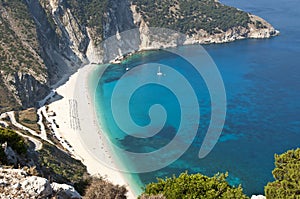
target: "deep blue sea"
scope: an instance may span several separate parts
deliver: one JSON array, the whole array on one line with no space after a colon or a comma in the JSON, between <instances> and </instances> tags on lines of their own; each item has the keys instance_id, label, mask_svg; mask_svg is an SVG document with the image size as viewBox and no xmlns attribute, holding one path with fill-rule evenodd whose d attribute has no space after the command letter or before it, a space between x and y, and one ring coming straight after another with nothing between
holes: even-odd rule
<instances>
[{"instance_id":1,"label":"deep blue sea","mask_svg":"<svg viewBox=\"0 0 300 199\"><path fill-rule=\"evenodd\" d=\"M283 152L289 149L300 147L300 16L299 10L300 6L300 0L254 0L250 1L244 0L222 0L224 4L230 5L252 13L265 19L281 32L280 36L269 39L258 40L254 39L237 41L232 43L213 45L205 45L204 47L215 62L223 78L227 97L227 113L224 128L218 142L209 155L202 159L197 158L201 144L209 123L211 112L211 103L208 91L202 79L186 66L186 62L179 57L164 51L152 51L135 55L119 65L112 65L108 67L98 84L97 93L97 104L101 109L102 113L98 113L101 121L106 127L111 141L124 149L135 152L151 152L167 144L175 135L180 122L180 104L172 92L164 87L153 84L143 86L132 95L129 105L133 121L142 126L150 123L148 112L150 107L155 104L161 104L168 114L165 126L160 133L151 138L136 138L125 134L116 124L112 116L111 103L111 95L119 78L126 73L126 66L131 69L142 64L158 63L168 65L185 75L192 84L197 95L200 106L201 119L199 123L198 133L191 146L179 159L167 167L153 172L134 175L144 184L155 181L157 177L163 178L186 171L193 173L199 172L211 176L219 172L229 172L228 182L233 185L241 184L247 194L261 194L268 181L272 181L272 171L274 167L274 154ZM184 51L188 52L191 59L199 56L192 46L178 47ZM142 70L139 76L129 78L139 78L143 79L146 75ZM126 157L119 157L125 161Z\"/></svg>"}]
</instances>

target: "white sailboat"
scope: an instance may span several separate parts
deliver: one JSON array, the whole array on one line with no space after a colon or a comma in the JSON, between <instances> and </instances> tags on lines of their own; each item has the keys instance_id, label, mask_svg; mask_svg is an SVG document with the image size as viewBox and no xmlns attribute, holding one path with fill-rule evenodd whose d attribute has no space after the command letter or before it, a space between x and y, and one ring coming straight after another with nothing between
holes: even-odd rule
<instances>
[{"instance_id":1,"label":"white sailboat","mask_svg":"<svg viewBox=\"0 0 300 199\"><path fill-rule=\"evenodd\" d=\"M157 76L162 76L163 74L160 69L160 65L158 68Z\"/></svg>"}]
</instances>

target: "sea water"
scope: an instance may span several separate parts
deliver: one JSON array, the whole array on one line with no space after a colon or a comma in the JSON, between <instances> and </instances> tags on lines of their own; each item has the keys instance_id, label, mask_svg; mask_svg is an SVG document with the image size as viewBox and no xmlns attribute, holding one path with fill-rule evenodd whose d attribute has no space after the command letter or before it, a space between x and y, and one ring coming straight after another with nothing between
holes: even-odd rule
<instances>
[{"instance_id":1,"label":"sea water","mask_svg":"<svg viewBox=\"0 0 300 199\"><path fill-rule=\"evenodd\" d=\"M261 194L267 182L272 181L272 171L274 167L274 154L283 152L300 146L300 49L300 14L299 10L300 4L299 0L276 0L271 2L266 0L241 1L223 0L225 4L234 6L263 17L281 32L280 36L269 39L256 39L237 41L232 43L213 45L205 45L204 47L215 62L223 78L227 97L227 113L224 127L218 142L209 155L202 159L198 159L198 153L209 124L211 112L211 103L208 90L203 79L194 73L186 61L179 57L164 51L153 51L137 54L118 65L110 65L98 83L96 101L102 112L98 114L101 122L105 125L108 135L112 142L125 150L139 153L144 152L152 152L167 144L175 135L180 123L180 104L172 92L162 86L153 84L143 86L132 95L129 105L131 115L134 122L142 126L150 123L148 112L150 107L155 104L161 104L165 109L168 115L165 125L159 134L151 138L137 138L127 135L118 127L112 115L111 102L112 93L120 77L127 72L126 68L133 68L144 64L154 68L150 63L162 64L170 66L184 74L192 84L197 96L200 107L201 118L197 132L197 136L189 148L182 157L167 167L159 170L147 173L135 174L135 179L140 182L139 186L155 181L157 177L162 178L180 174L181 172L200 173L211 176L219 172L229 172L228 182L235 186L241 184L247 194ZM191 59L199 56L192 46L184 46L177 49L188 52ZM143 78L149 74L141 70L138 76L129 78ZM126 157L119 157L122 161L126 162ZM127 92L125 87L123 92Z\"/></svg>"}]
</instances>

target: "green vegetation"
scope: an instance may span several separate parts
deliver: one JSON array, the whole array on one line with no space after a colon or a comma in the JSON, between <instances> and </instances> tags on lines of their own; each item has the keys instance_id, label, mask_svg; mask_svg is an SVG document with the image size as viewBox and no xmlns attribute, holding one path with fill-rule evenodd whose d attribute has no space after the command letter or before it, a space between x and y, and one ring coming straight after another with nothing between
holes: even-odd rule
<instances>
[{"instance_id":1,"label":"green vegetation","mask_svg":"<svg viewBox=\"0 0 300 199\"><path fill-rule=\"evenodd\" d=\"M241 186L236 188L231 186L226 182L226 178L229 174L218 174L212 177L208 177L201 174L192 174L182 173L177 179L174 175L172 178L158 179L158 183L151 183L146 186L144 193L146 195L157 195L161 194L167 198L165 199L188 199L192 198L207 199L247 199L248 197L244 194L243 194Z\"/></svg>"},{"instance_id":2,"label":"green vegetation","mask_svg":"<svg viewBox=\"0 0 300 199\"><path fill-rule=\"evenodd\" d=\"M56 182L61 183L73 184L76 189L80 194L84 194L86 188L89 184L89 176L86 169L82 162L71 157L71 155L52 145L47 142L43 141L43 148L36 152L32 153L26 140L22 136L18 135L15 131L8 129L0 128L0 143L1 144L6 143L16 152L24 158L18 162L18 166L26 166L29 160L35 162L34 173L40 176ZM0 145L0 164L7 165L7 161L5 153ZM29 170L33 170L30 167ZM38 139L37 137L34 138Z\"/></svg>"},{"instance_id":3,"label":"green vegetation","mask_svg":"<svg viewBox=\"0 0 300 199\"><path fill-rule=\"evenodd\" d=\"M1 11L0 20L0 111L2 112L20 108L19 102L15 99L14 94L7 88L15 86L13 81L6 81L18 72L35 74L40 77L46 77L47 73L46 68L40 56L40 49L36 29L36 25L24 1L16 0L0 0L0 7Z\"/></svg>"},{"instance_id":4,"label":"green vegetation","mask_svg":"<svg viewBox=\"0 0 300 199\"><path fill-rule=\"evenodd\" d=\"M3 75L0 74L0 111L6 112L11 110L12 109L18 107L19 105L15 98L14 97L9 91L5 84L4 85L3 78L4 78ZM1 58L1 54L0 56Z\"/></svg>"},{"instance_id":5,"label":"green vegetation","mask_svg":"<svg viewBox=\"0 0 300 199\"><path fill-rule=\"evenodd\" d=\"M22 155L26 154L27 150L27 145L23 137L22 137L12 130L8 129L0 128L0 144L6 143L4 142L7 142L8 146L9 146L15 151L19 154ZM6 163L6 157L1 145L0 146L0 162L2 163Z\"/></svg>"},{"instance_id":6,"label":"green vegetation","mask_svg":"<svg viewBox=\"0 0 300 199\"><path fill-rule=\"evenodd\" d=\"M28 72L29 69L41 75L46 75L45 67L42 61L38 57L39 51L39 47L36 30L36 26L34 21L26 5L23 1L17 0L0 0L0 8L6 11L7 17L0 16L0 53L0 69L7 74L11 74L18 71L23 72Z\"/></svg>"},{"instance_id":7,"label":"green vegetation","mask_svg":"<svg viewBox=\"0 0 300 199\"><path fill-rule=\"evenodd\" d=\"M3 143L7 142L10 147L19 154L25 154L27 151L27 145L24 139L24 138L19 135L14 131L9 129L0 128L0 142Z\"/></svg>"},{"instance_id":8,"label":"green vegetation","mask_svg":"<svg viewBox=\"0 0 300 199\"><path fill-rule=\"evenodd\" d=\"M262 28L268 28L266 26L262 24L263 23L257 20L255 21L255 25L257 29Z\"/></svg>"},{"instance_id":9,"label":"green vegetation","mask_svg":"<svg viewBox=\"0 0 300 199\"><path fill-rule=\"evenodd\" d=\"M232 7L223 5L217 1L211 0L188 0L190 1L182 0L173 1L171 0L133 0L133 4L137 6L137 12L140 12L142 16L149 25L153 27L161 27L173 29L190 35L201 29L205 30L211 34L218 33L222 31L226 31L230 28L240 26L247 27L250 22L250 19L247 13Z\"/></svg>"},{"instance_id":10,"label":"green vegetation","mask_svg":"<svg viewBox=\"0 0 300 199\"><path fill-rule=\"evenodd\" d=\"M265 189L265 194L267 198L286 199L300 199L300 148L299 148L295 150L290 150L280 155L275 154L275 168L272 173L276 181L268 183Z\"/></svg>"},{"instance_id":11,"label":"green vegetation","mask_svg":"<svg viewBox=\"0 0 300 199\"><path fill-rule=\"evenodd\" d=\"M43 142L43 148L39 151L39 155L38 162L41 168L41 172L44 177L51 179L59 183L67 183L71 182L76 185L80 185L85 183L83 179L84 176L87 175L86 167L80 161L73 158L68 154L60 149L46 142Z\"/></svg>"}]
</instances>

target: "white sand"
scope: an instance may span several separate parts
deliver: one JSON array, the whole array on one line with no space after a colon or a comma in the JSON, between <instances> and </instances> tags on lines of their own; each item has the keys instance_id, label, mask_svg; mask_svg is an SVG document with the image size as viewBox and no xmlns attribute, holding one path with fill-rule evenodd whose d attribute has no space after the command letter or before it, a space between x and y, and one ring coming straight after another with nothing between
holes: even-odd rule
<instances>
[{"instance_id":1,"label":"white sand","mask_svg":"<svg viewBox=\"0 0 300 199\"><path fill-rule=\"evenodd\" d=\"M102 128L98 124L93 104L88 87L88 77L92 73L96 72L96 65L87 65L82 68L72 76L70 78L65 84L56 89L57 93L63 97L63 98L50 104L48 112L52 111L56 114L54 118L59 127L57 130L61 137L69 143L72 147L73 154L78 158L80 158L87 167L89 173L93 175L99 174L115 184L125 185L129 192L127 195L129 199L136 198L132 190L126 181L123 173L110 167L105 165L105 163L114 164L113 155L112 151L105 138L105 135Z\"/></svg>"}]
</instances>

